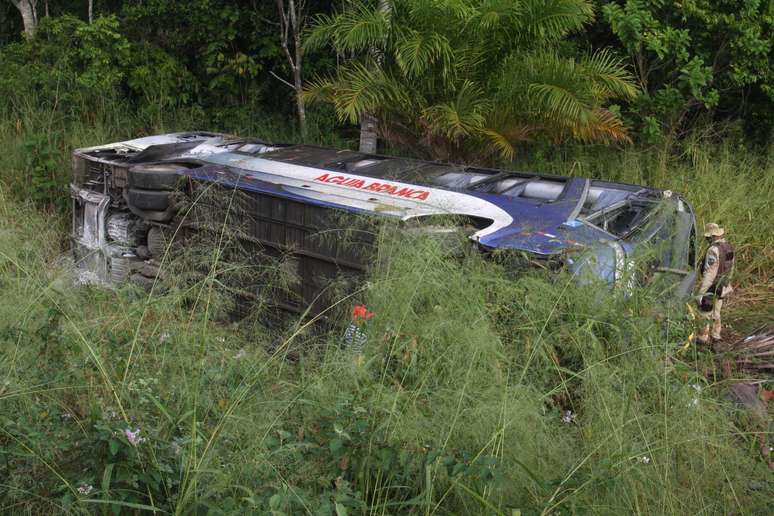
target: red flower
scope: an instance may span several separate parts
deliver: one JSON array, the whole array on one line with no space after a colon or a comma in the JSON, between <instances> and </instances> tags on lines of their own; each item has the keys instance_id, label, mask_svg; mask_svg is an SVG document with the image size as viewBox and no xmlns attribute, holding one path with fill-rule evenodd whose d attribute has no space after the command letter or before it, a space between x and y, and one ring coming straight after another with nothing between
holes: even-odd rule
<instances>
[{"instance_id":1,"label":"red flower","mask_svg":"<svg viewBox=\"0 0 774 516\"><path fill-rule=\"evenodd\" d=\"M363 319L361 320L366 321L370 319L374 316L374 312L370 311L366 309L365 305L358 305L353 308L352 313L352 318L355 320Z\"/></svg>"}]
</instances>

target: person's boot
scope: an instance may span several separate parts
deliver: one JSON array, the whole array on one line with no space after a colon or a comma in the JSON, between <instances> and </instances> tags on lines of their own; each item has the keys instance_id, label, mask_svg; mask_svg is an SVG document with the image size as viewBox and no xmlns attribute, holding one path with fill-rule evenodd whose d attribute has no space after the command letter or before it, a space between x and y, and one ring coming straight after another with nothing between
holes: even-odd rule
<instances>
[{"instance_id":1,"label":"person's boot","mask_svg":"<svg viewBox=\"0 0 774 516\"><path fill-rule=\"evenodd\" d=\"M722 327L720 321L716 320L712 322L712 326L711 339L714 341L721 341L722 339L721 333Z\"/></svg>"},{"instance_id":2,"label":"person's boot","mask_svg":"<svg viewBox=\"0 0 774 516\"><path fill-rule=\"evenodd\" d=\"M700 346L705 346L709 344L710 338L709 329L709 325L698 328L695 338L695 343Z\"/></svg>"}]
</instances>

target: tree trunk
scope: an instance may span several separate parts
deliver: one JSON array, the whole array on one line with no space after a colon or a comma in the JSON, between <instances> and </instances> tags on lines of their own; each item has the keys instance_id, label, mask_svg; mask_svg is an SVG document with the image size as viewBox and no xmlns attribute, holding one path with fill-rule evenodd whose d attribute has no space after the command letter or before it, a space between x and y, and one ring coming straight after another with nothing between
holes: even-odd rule
<instances>
[{"instance_id":1,"label":"tree trunk","mask_svg":"<svg viewBox=\"0 0 774 516\"><path fill-rule=\"evenodd\" d=\"M304 15L304 4L301 2L299 12L291 18L293 21L293 32L295 56L294 77L294 83L299 121L299 127L303 141L306 141L307 133L307 125L303 93L302 65L303 57L303 48L301 38L303 27L301 26ZM290 4L291 8L295 9L295 3L291 0Z\"/></svg>"},{"instance_id":2,"label":"tree trunk","mask_svg":"<svg viewBox=\"0 0 774 516\"><path fill-rule=\"evenodd\" d=\"M360 127L360 136L359 151L365 153L376 153L378 136L376 130L378 120L373 114L368 113L361 116ZM384 13L390 13L392 9L391 4L389 0L379 0L378 5L378 10ZM371 50L375 57L377 62L380 63L382 59L381 50L375 48Z\"/></svg>"},{"instance_id":3,"label":"tree trunk","mask_svg":"<svg viewBox=\"0 0 774 516\"><path fill-rule=\"evenodd\" d=\"M280 21L279 25L281 46L293 74L293 85L281 78L282 82L293 88L295 97L300 131L303 141L307 135L307 122L303 94L302 62L304 53L301 39L305 24L306 16L306 5L305 0L289 0L286 9L284 0L276 0ZM291 40L293 48L291 52Z\"/></svg>"},{"instance_id":4,"label":"tree trunk","mask_svg":"<svg viewBox=\"0 0 774 516\"><path fill-rule=\"evenodd\" d=\"M361 117L360 124L360 134L359 151L363 153L372 154L376 153L377 149L377 134L376 130L377 120L372 114L365 114Z\"/></svg>"},{"instance_id":5,"label":"tree trunk","mask_svg":"<svg viewBox=\"0 0 774 516\"><path fill-rule=\"evenodd\" d=\"M304 101L303 98L303 84L301 70L301 58L299 54L297 57L297 65L294 71L294 85L299 123L299 127L302 138L305 142L307 134L307 125Z\"/></svg>"},{"instance_id":6,"label":"tree trunk","mask_svg":"<svg viewBox=\"0 0 774 516\"><path fill-rule=\"evenodd\" d=\"M35 7L36 0L11 0L14 5L19 11L22 17L25 35L30 39L34 37L37 27L37 17Z\"/></svg>"},{"instance_id":7,"label":"tree trunk","mask_svg":"<svg viewBox=\"0 0 774 516\"><path fill-rule=\"evenodd\" d=\"M296 94L297 107L299 122L300 132L303 140L306 141L307 131L307 122L304 102L302 96L302 89L299 89Z\"/></svg>"},{"instance_id":8,"label":"tree trunk","mask_svg":"<svg viewBox=\"0 0 774 516\"><path fill-rule=\"evenodd\" d=\"M89 24L92 24L93 20L93 0L88 0L88 20Z\"/></svg>"}]
</instances>

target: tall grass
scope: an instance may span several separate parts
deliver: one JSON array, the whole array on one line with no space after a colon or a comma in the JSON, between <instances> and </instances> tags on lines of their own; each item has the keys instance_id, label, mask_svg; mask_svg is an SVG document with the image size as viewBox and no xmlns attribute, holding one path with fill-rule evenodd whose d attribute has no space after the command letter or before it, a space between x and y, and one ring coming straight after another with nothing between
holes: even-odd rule
<instances>
[{"instance_id":1,"label":"tall grass","mask_svg":"<svg viewBox=\"0 0 774 516\"><path fill-rule=\"evenodd\" d=\"M168 132L201 130L216 131L254 137L270 142L294 142L300 137L287 122L277 114L267 113L260 105L247 105L240 108L206 111L195 106L181 107L159 113L155 110L151 113L138 108L127 100L107 95L98 99L84 98L70 94L65 100L44 98L32 92L28 95L18 95L0 102L0 142L4 148L0 160L0 179L15 197L36 201L39 207L66 212L67 186L70 180L70 157L72 149ZM344 146L349 143L341 138L330 128L333 119L326 111L310 110L307 140L311 143Z\"/></svg>"},{"instance_id":2,"label":"tall grass","mask_svg":"<svg viewBox=\"0 0 774 516\"><path fill-rule=\"evenodd\" d=\"M555 514L588 512L601 514L768 513L772 485L769 471L758 455L753 434L762 428L724 400L724 386L706 354L681 350L693 323L681 307L657 307L647 289L629 297L614 293L602 299L591 286L578 286L566 275L535 271L517 275L471 251L451 258L437 242L377 226L378 254L366 287L337 301L345 308L363 302L376 314L367 327L368 343L362 356L341 347L346 310L332 310L341 324L322 325L299 319L282 326L231 324L217 319L223 300L220 282L225 267L219 239L197 281L149 296L129 286L113 291L75 285L61 243L67 224L24 201L29 170L26 151L11 145L40 132L55 143L58 182L67 183L66 148L129 137L139 126L124 126L120 115L101 115L90 125L61 121L47 132L43 114L0 124L0 139L10 151L0 159L0 432L0 507L4 513L76 512L275 513ZM689 197L701 221L715 219L725 225L740 251L741 300L736 309L739 324L768 312L754 297L770 294L772 245L764 214L774 189L771 166L721 150L696 150L660 170L661 161L645 154L576 154L570 161L535 164L555 171L671 187Z\"/></svg>"},{"instance_id":3,"label":"tall grass","mask_svg":"<svg viewBox=\"0 0 774 516\"><path fill-rule=\"evenodd\" d=\"M612 152L607 148L578 147L536 161L526 157L523 167L571 175L581 175L608 180L650 185L679 192L689 201L695 212L699 231L706 222L716 222L725 227L728 240L735 246L737 255L734 280L737 291L727 304L730 321L741 332L752 330L771 321L774 316L774 234L770 229L771 201L774 197L774 155L764 156L752 152L742 146L716 140L696 138L685 142L680 152L667 155L655 150L635 150Z\"/></svg>"}]
</instances>

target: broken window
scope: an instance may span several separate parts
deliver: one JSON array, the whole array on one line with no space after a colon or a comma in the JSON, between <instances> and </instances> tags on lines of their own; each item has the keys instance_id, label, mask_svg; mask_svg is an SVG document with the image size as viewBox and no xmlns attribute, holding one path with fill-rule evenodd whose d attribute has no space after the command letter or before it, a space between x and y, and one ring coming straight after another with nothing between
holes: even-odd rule
<instances>
[{"instance_id":1,"label":"broken window","mask_svg":"<svg viewBox=\"0 0 774 516\"><path fill-rule=\"evenodd\" d=\"M459 170L453 170L442 174L434 178L433 183L445 187L455 189L464 189L469 187L475 183L489 177L489 175Z\"/></svg>"},{"instance_id":2,"label":"broken window","mask_svg":"<svg viewBox=\"0 0 774 516\"><path fill-rule=\"evenodd\" d=\"M379 170L378 177L411 183L418 183L433 184L435 178L444 172L450 170L451 166L444 166L411 160L396 160L398 163L392 163L392 160L386 160L383 164L379 164L374 168L384 167ZM369 169L365 172L369 175L376 175L371 170L373 169Z\"/></svg>"},{"instance_id":3,"label":"broken window","mask_svg":"<svg viewBox=\"0 0 774 516\"><path fill-rule=\"evenodd\" d=\"M588 221L600 228L616 236L621 237L627 236L641 225L647 218L652 210L652 206L646 203L627 202L622 205L601 212L590 217Z\"/></svg>"}]
</instances>

